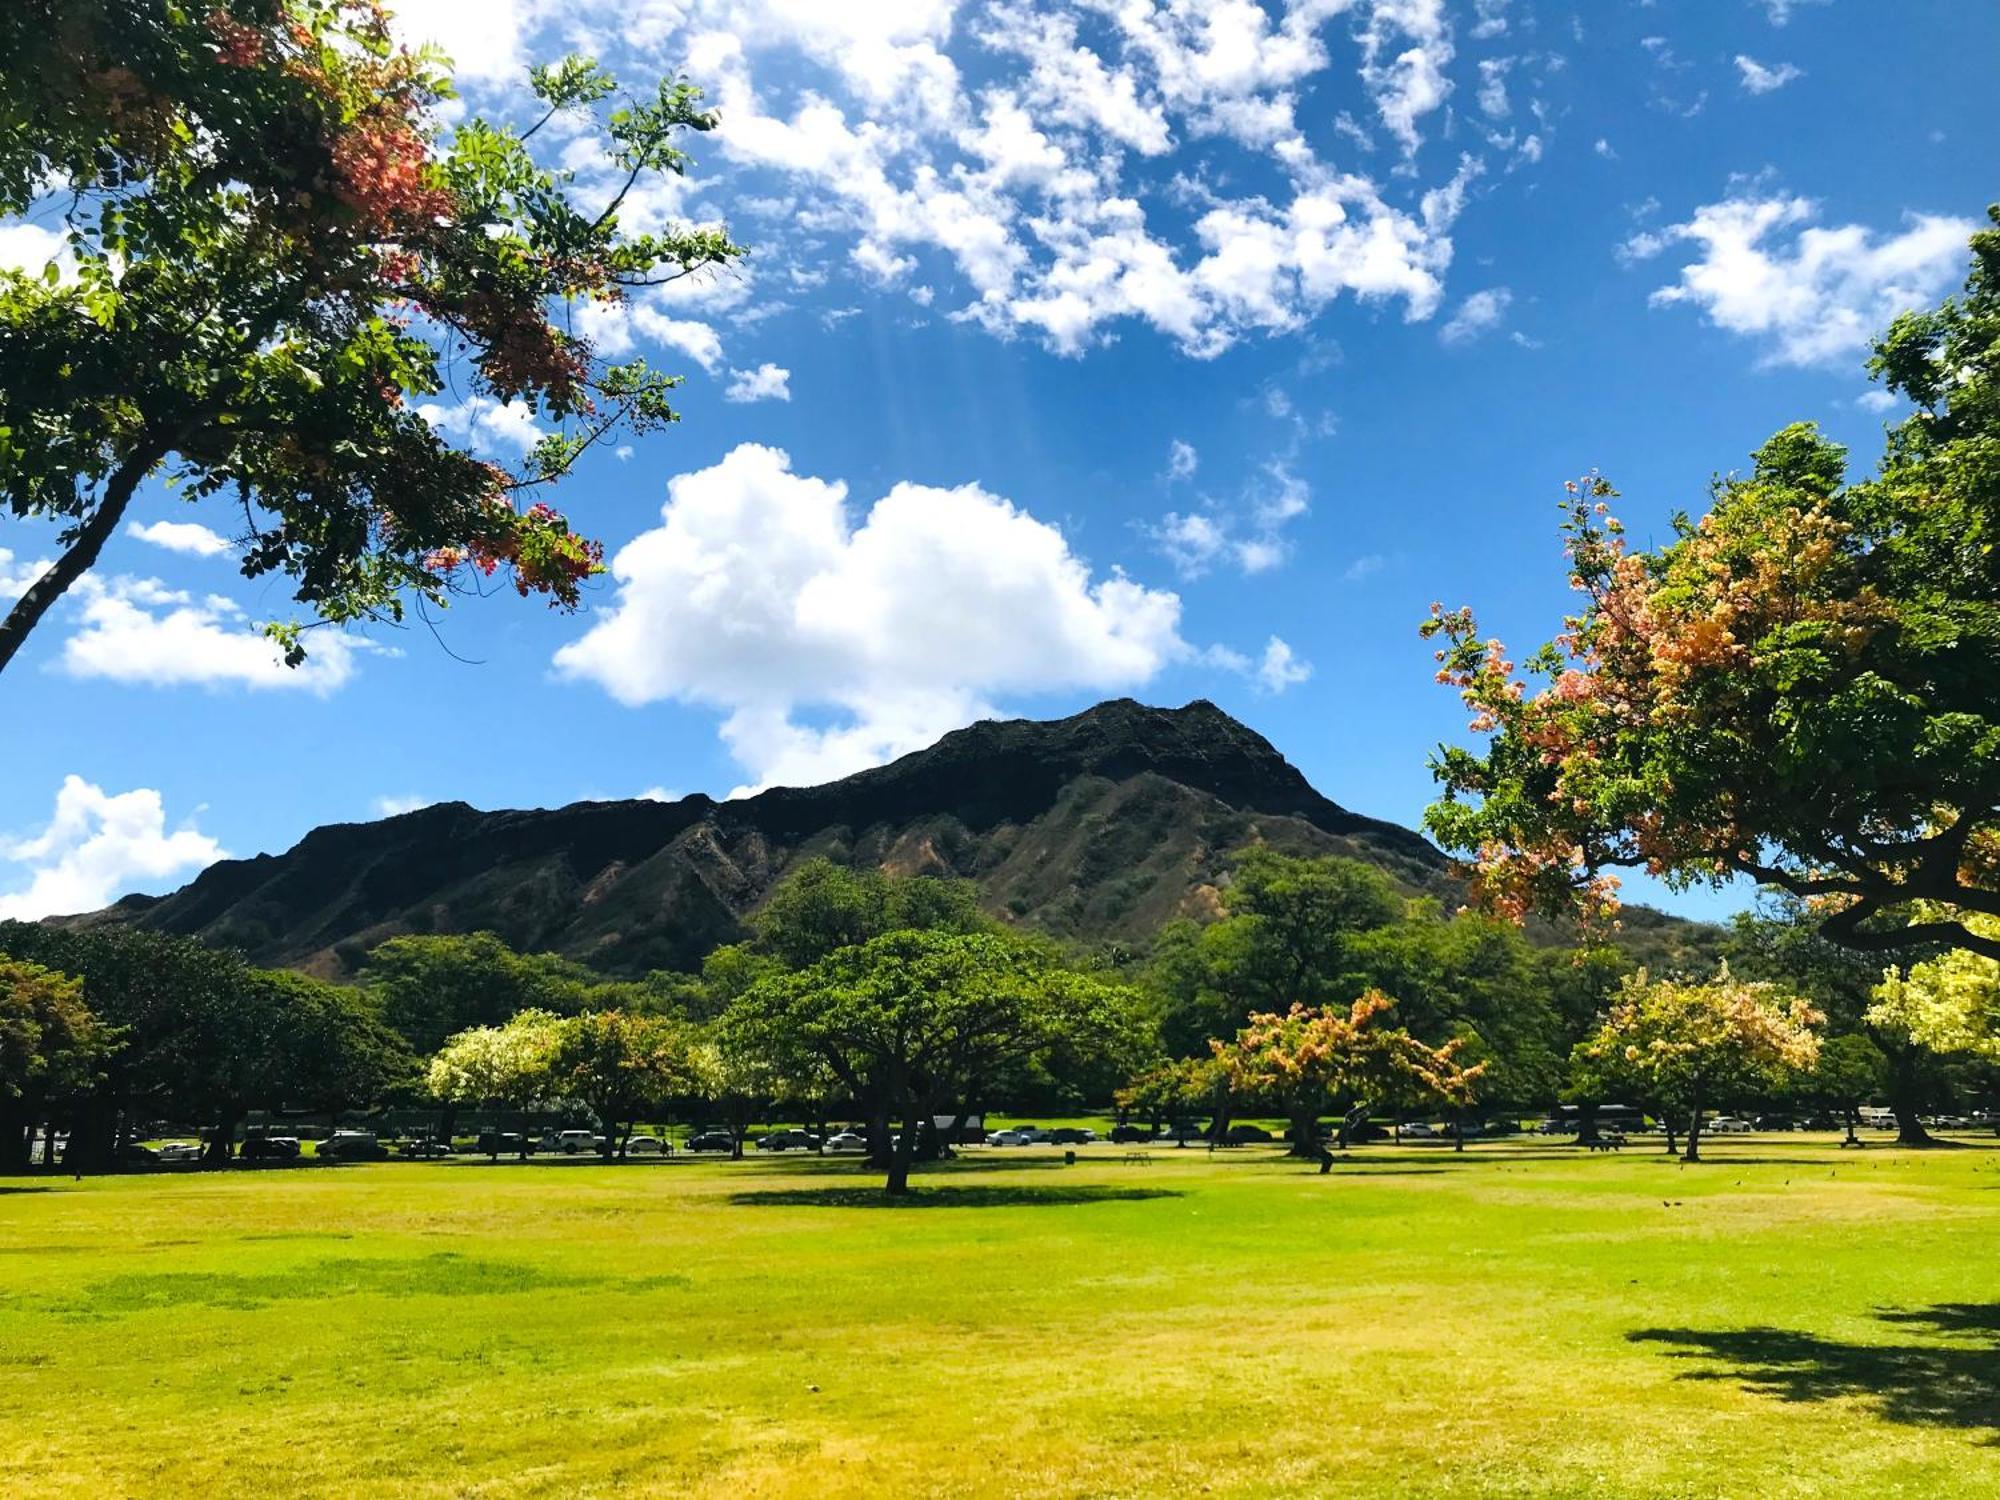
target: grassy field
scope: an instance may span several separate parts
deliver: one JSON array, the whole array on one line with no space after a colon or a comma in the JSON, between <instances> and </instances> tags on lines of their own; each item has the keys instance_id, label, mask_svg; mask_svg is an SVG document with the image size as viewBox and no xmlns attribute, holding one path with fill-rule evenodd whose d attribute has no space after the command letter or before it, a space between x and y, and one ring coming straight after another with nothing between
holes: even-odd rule
<instances>
[{"instance_id":1,"label":"grassy field","mask_svg":"<svg viewBox=\"0 0 2000 1500\"><path fill-rule=\"evenodd\" d=\"M1841 1152L1828 1140L1798 1136L1717 1141L1712 1163L1685 1169L1650 1153L1600 1158L1528 1141L1475 1148L1373 1147L1322 1177L1263 1148L1222 1154L1094 1148L1073 1168L1048 1151L978 1154L925 1176L916 1206L889 1209L853 1165L796 1160L629 1165L399 1165L0 1184L0 1494L46 1496L1154 1496L2000 1496L2000 1150Z\"/></svg>"}]
</instances>

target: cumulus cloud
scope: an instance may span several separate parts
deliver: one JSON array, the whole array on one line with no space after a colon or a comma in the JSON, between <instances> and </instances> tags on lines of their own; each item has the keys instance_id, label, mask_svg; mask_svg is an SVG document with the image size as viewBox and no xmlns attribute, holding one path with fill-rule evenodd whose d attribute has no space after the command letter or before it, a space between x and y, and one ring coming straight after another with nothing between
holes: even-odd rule
<instances>
[{"instance_id":1,"label":"cumulus cloud","mask_svg":"<svg viewBox=\"0 0 2000 1500\"><path fill-rule=\"evenodd\" d=\"M1309 679L1312 674L1312 664L1297 657L1292 647L1274 634L1268 641L1257 667L1257 680L1266 691L1275 694Z\"/></svg>"},{"instance_id":2,"label":"cumulus cloud","mask_svg":"<svg viewBox=\"0 0 2000 1500\"><path fill-rule=\"evenodd\" d=\"M775 400L789 402L791 398L789 387L790 371L773 363L765 362L750 370L733 370L724 395L727 401L741 403Z\"/></svg>"},{"instance_id":3,"label":"cumulus cloud","mask_svg":"<svg viewBox=\"0 0 2000 1500\"><path fill-rule=\"evenodd\" d=\"M0 270L15 270L38 274L52 261L65 266L69 264L69 250L63 235L58 231L25 221L0 221Z\"/></svg>"},{"instance_id":4,"label":"cumulus cloud","mask_svg":"<svg viewBox=\"0 0 2000 1500\"><path fill-rule=\"evenodd\" d=\"M1855 398L1854 404L1862 409L1878 414L1886 413L1904 404L1903 400L1890 390L1876 388L1865 392Z\"/></svg>"},{"instance_id":5,"label":"cumulus cloud","mask_svg":"<svg viewBox=\"0 0 2000 1500\"><path fill-rule=\"evenodd\" d=\"M26 886L0 896L0 918L27 920L98 910L134 888L190 873L225 856L219 843L198 831L190 821L169 833L160 792L143 788L114 795L72 773L57 793L52 819L40 834L0 842L0 858L26 875Z\"/></svg>"},{"instance_id":6,"label":"cumulus cloud","mask_svg":"<svg viewBox=\"0 0 2000 1500\"><path fill-rule=\"evenodd\" d=\"M1170 480L1184 480L1192 477L1197 470L1199 459L1197 450L1192 444L1177 438L1170 442L1167 473Z\"/></svg>"},{"instance_id":7,"label":"cumulus cloud","mask_svg":"<svg viewBox=\"0 0 2000 1500\"><path fill-rule=\"evenodd\" d=\"M1480 291L1468 296L1439 331L1440 340L1449 345L1468 343L1501 325L1512 300L1512 293L1507 287L1500 287Z\"/></svg>"},{"instance_id":8,"label":"cumulus cloud","mask_svg":"<svg viewBox=\"0 0 2000 1500\"><path fill-rule=\"evenodd\" d=\"M0 607L9 606L21 597L51 564L49 559L19 559L8 549L0 548Z\"/></svg>"},{"instance_id":9,"label":"cumulus cloud","mask_svg":"<svg viewBox=\"0 0 2000 1500\"><path fill-rule=\"evenodd\" d=\"M1056 529L974 484L945 489L900 482L856 520L843 484L795 473L783 450L743 443L712 467L673 478L660 526L639 536L612 559L617 597L593 627L555 654L560 674L595 683L627 705L670 700L719 708L723 739L757 785L819 782L928 744L944 731L992 711L992 699L1002 694L1133 688L1191 653L1179 633L1180 599L1114 572L1096 576Z\"/></svg>"},{"instance_id":10,"label":"cumulus cloud","mask_svg":"<svg viewBox=\"0 0 2000 1500\"><path fill-rule=\"evenodd\" d=\"M1767 66L1744 54L1737 54L1733 60L1740 73L1742 87L1751 94L1760 95L1773 92L1803 76L1803 70L1788 62Z\"/></svg>"},{"instance_id":11,"label":"cumulus cloud","mask_svg":"<svg viewBox=\"0 0 2000 1500\"><path fill-rule=\"evenodd\" d=\"M491 450L507 449L519 454L526 454L546 435L526 405L516 403L503 403L490 396L474 395L450 407L428 402L417 407L417 413L439 431L460 442Z\"/></svg>"},{"instance_id":12,"label":"cumulus cloud","mask_svg":"<svg viewBox=\"0 0 2000 1500\"><path fill-rule=\"evenodd\" d=\"M149 686L194 685L304 691L326 696L352 678L361 654L377 648L363 638L325 631L314 633L306 662L295 670L284 665L281 651L231 600L215 595L200 597L168 588L155 579L116 575L101 579L86 574L71 593L80 605L81 626L63 642L60 663L69 675Z\"/></svg>"},{"instance_id":13,"label":"cumulus cloud","mask_svg":"<svg viewBox=\"0 0 2000 1500\"><path fill-rule=\"evenodd\" d=\"M218 556L232 551L232 544L213 530L199 523L162 520L147 524L129 523L126 532L136 539L167 550L191 556L206 557Z\"/></svg>"},{"instance_id":14,"label":"cumulus cloud","mask_svg":"<svg viewBox=\"0 0 2000 1500\"><path fill-rule=\"evenodd\" d=\"M1752 196L1701 206L1689 221L1632 237L1620 253L1628 261L1654 258L1679 242L1699 246L1700 258L1682 268L1678 280L1651 294L1655 306L1691 305L1717 326L1763 342L1765 364L1803 366L1845 363L1868 347L1870 339L1900 312L1929 303L1962 272L1974 223L1969 219L1909 213L1900 232L1886 235L1861 225L1817 226L1818 206L1804 197Z\"/></svg>"}]
</instances>

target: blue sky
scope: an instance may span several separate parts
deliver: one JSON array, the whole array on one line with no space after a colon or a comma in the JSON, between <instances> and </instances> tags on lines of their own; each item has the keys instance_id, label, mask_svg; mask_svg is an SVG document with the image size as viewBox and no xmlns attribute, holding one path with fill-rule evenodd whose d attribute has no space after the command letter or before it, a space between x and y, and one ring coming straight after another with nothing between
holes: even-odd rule
<instances>
[{"instance_id":1,"label":"blue sky","mask_svg":"<svg viewBox=\"0 0 2000 1500\"><path fill-rule=\"evenodd\" d=\"M584 45L630 82L685 69L723 111L689 175L639 204L654 221L723 219L752 252L741 271L589 323L607 352L627 348L687 374L680 427L590 460L557 499L616 564L576 617L500 594L411 629L328 639L302 675L273 667L253 625L291 614L281 582L246 583L216 545L231 519L152 491L101 563L1 679L0 912L33 915L179 884L210 858L285 849L310 827L442 799L500 808L820 780L916 747L989 713L1055 716L1121 692L1161 704L1207 696L1261 731L1339 803L1414 825L1431 793L1426 754L1465 725L1414 630L1431 600L1472 603L1510 644L1545 640L1566 604L1553 507L1563 478L1602 467L1644 537L1786 421L1816 419L1870 463L1893 411L1867 399L1865 333L1961 279L1964 237L1994 191L1990 85L2000 8L1966 0L1594 0L1586 5L1517 0L1070 0L1066 3L531 0L421 0L404 22L458 55L468 108L518 115L520 67ZM450 396L433 417L507 457L528 419ZM49 553L48 532L0 521L0 597ZM38 265L47 222L0 224L0 258ZM1659 898L1696 915L1742 904L1733 892ZM555 134L588 197L603 163Z\"/></svg>"}]
</instances>

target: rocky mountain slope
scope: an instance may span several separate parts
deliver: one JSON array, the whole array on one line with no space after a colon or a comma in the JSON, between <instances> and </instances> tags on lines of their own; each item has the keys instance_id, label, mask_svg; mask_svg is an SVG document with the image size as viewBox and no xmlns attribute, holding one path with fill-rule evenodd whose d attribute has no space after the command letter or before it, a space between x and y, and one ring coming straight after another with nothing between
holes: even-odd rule
<instances>
[{"instance_id":1,"label":"rocky mountain slope","mask_svg":"<svg viewBox=\"0 0 2000 1500\"><path fill-rule=\"evenodd\" d=\"M319 827L284 854L218 864L165 898L133 896L83 921L127 921L244 949L254 961L344 976L374 944L400 933L492 930L517 949L561 952L616 976L695 966L709 949L740 934L742 919L791 865L810 856L971 878L994 914L1059 936L1097 941L1146 938L1170 917L1212 911L1229 852L1258 840L1290 853L1351 855L1381 865L1411 889L1446 889L1443 857L1414 831L1349 812L1321 795L1263 738L1204 700L1169 710L1116 699L1064 720L981 722L890 764L812 789L776 789L724 804L699 794L677 802L582 803L555 810L481 812L463 803L442 804L381 821Z\"/></svg>"}]
</instances>

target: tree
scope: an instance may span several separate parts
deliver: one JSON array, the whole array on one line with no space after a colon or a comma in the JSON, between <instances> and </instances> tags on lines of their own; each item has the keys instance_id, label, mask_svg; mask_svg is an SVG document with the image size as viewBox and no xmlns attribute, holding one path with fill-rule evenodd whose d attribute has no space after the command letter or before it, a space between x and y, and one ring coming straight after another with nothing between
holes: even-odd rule
<instances>
[{"instance_id":1,"label":"tree","mask_svg":"<svg viewBox=\"0 0 2000 1500\"><path fill-rule=\"evenodd\" d=\"M117 1043L116 1033L97 1019L83 1002L83 981L0 953L0 1170L21 1170L30 1163L29 1133L37 1121L48 1117L99 1082L101 1065Z\"/></svg>"},{"instance_id":2,"label":"tree","mask_svg":"<svg viewBox=\"0 0 2000 1500\"><path fill-rule=\"evenodd\" d=\"M1426 820L1443 844L1475 858L1480 895L1500 911L1603 912L1616 906L1610 869L1643 866L1678 886L1742 875L1813 902L1828 939L1878 954L1936 942L2000 959L2000 930L1983 930L1974 919L2000 917L2000 554L2000 470L1990 457L2000 437L2000 227L1973 236L1973 268L1963 297L1898 319L1877 345L1871 371L1917 407L1891 434L1875 478L1849 480L1845 452L1806 423L1783 429L1757 452L1751 474L1719 481L1703 518L1675 520L1672 540L1655 552L1633 551L1606 506L1615 491L1596 475L1569 486L1564 527L1579 610L1529 664L1547 685L1532 695L1499 641L1482 638L1471 610L1434 608L1425 634L1442 638L1440 680L1458 687L1490 741L1484 754L1448 747L1433 764L1445 792Z\"/></svg>"},{"instance_id":3,"label":"tree","mask_svg":"<svg viewBox=\"0 0 2000 1500\"><path fill-rule=\"evenodd\" d=\"M1845 1145L1860 1146L1855 1130L1860 1107L1883 1087L1888 1073L1888 1061L1880 1048L1857 1032L1827 1038L1821 1045L1818 1060L1805 1082L1808 1091L1837 1110L1847 1130Z\"/></svg>"},{"instance_id":4,"label":"tree","mask_svg":"<svg viewBox=\"0 0 2000 1500\"><path fill-rule=\"evenodd\" d=\"M1820 1042L1813 1028L1825 1018L1802 999L1783 1000L1772 985L1735 979L1725 967L1714 980L1700 984L1651 979L1643 970L1627 979L1596 1036L1583 1048L1586 1058L1619 1060L1650 1085L1653 1097L1687 1110L1689 1119L1683 1160L1697 1162L1703 1110L1717 1098L1755 1083L1777 1069L1809 1070L1817 1060Z\"/></svg>"},{"instance_id":5,"label":"tree","mask_svg":"<svg viewBox=\"0 0 2000 1500\"><path fill-rule=\"evenodd\" d=\"M1204 1053L1211 1038L1234 1035L1252 1013L1278 1011L1294 1003L1316 1007L1357 991L1352 975L1354 949L1361 936L1391 924L1403 914L1404 902L1388 878L1369 864L1341 858L1299 859L1252 847L1237 856L1222 900L1225 916L1203 927L1187 921L1168 926L1157 947L1150 977L1167 1001L1163 1025L1169 1050L1182 1055Z\"/></svg>"},{"instance_id":6,"label":"tree","mask_svg":"<svg viewBox=\"0 0 2000 1500\"><path fill-rule=\"evenodd\" d=\"M726 1020L732 1031L780 1059L794 1048L813 1054L882 1123L901 1115L903 1124L888 1155L886 1191L904 1194L922 1123L1006 1068L1061 1043L1115 1037L1131 997L1097 978L1058 967L1036 949L995 934L903 930L837 948L806 969L769 978L738 1000Z\"/></svg>"},{"instance_id":7,"label":"tree","mask_svg":"<svg viewBox=\"0 0 2000 1500\"><path fill-rule=\"evenodd\" d=\"M1158 1061L1138 1074L1113 1096L1120 1111L1146 1119L1155 1134L1163 1123L1174 1129L1176 1144L1182 1146L1195 1118L1214 1107L1218 1088L1228 1086L1221 1063L1213 1056L1206 1058L1180 1058Z\"/></svg>"},{"instance_id":8,"label":"tree","mask_svg":"<svg viewBox=\"0 0 2000 1500\"><path fill-rule=\"evenodd\" d=\"M638 987L606 980L582 965L553 954L517 954L490 931L462 935L411 935L391 938L369 951L359 977L362 984L378 1001L383 1017L420 1053L434 1052L449 1035L472 1027L498 1025L521 1011L533 1009L565 1014L627 1007L640 1001Z\"/></svg>"},{"instance_id":9,"label":"tree","mask_svg":"<svg viewBox=\"0 0 2000 1500\"><path fill-rule=\"evenodd\" d=\"M563 1019L548 1012L532 1010L517 1014L502 1025L469 1028L450 1037L428 1063L425 1083L430 1095L449 1106L498 1105L522 1114L554 1092L553 1064L562 1038ZM490 1132L490 1156L498 1160L498 1131ZM527 1145L524 1117L519 1156L526 1159Z\"/></svg>"},{"instance_id":10,"label":"tree","mask_svg":"<svg viewBox=\"0 0 2000 1500\"><path fill-rule=\"evenodd\" d=\"M1232 1042L1212 1042L1215 1057L1229 1073L1233 1091L1267 1098L1288 1117L1292 1155L1315 1157L1323 1154L1317 1121L1332 1107L1367 1108L1397 1089L1414 1083L1435 1088L1451 1075L1457 1041L1434 1052L1391 1023L1396 1002L1373 989L1346 1006L1311 1008L1295 1003L1286 1013L1256 1013ZM1344 1124L1339 1139L1344 1147L1348 1131Z\"/></svg>"},{"instance_id":11,"label":"tree","mask_svg":"<svg viewBox=\"0 0 2000 1500\"><path fill-rule=\"evenodd\" d=\"M299 606L323 623L402 618L406 598L437 607L504 567L515 587L571 609L602 555L547 504L517 504L615 431L651 431L677 419L668 398L678 379L633 362L605 364L563 311L724 264L740 252L719 229L627 233L620 211L643 179L684 168L679 138L714 126L692 85L672 81L603 113L618 85L592 62L574 58L530 73L543 116L522 132L472 117L442 141L438 106L452 96L441 57L396 46L383 8L363 0L226 0L190 7L109 0L18 0L0 12L0 215L54 205L65 226L63 264L0 275L0 489L15 516L56 521L63 551L0 623L2 669L55 601L92 567L143 482L166 466L186 499L229 493L241 509L237 547L246 576L287 575ZM480 403L512 402L557 424L512 472L451 444L409 399L438 395L448 384ZM608 189L536 165L528 142L559 114L609 167ZM267 626L293 665L304 657L301 622Z\"/></svg>"},{"instance_id":12,"label":"tree","mask_svg":"<svg viewBox=\"0 0 2000 1500\"><path fill-rule=\"evenodd\" d=\"M893 877L879 870L849 868L820 857L803 862L775 886L751 921L754 951L793 969L803 969L844 947L858 946L891 931L922 930L968 933L990 930L992 923L976 908L977 889L969 882L926 877Z\"/></svg>"},{"instance_id":13,"label":"tree","mask_svg":"<svg viewBox=\"0 0 2000 1500\"><path fill-rule=\"evenodd\" d=\"M1762 901L1754 912L1741 914L1733 920L1726 951L1732 970L1808 997L1827 1014L1829 1033L1862 1032L1886 1059L1885 1097L1898 1123L1898 1144L1917 1147L1933 1144L1922 1117L1942 1095L1945 1081L1940 1055L1919 1039L1924 1026L1911 1027L1912 1016L1879 994L1885 973L1878 955L1838 945L1824 936L1818 918L1797 898L1786 896ZM1935 946L1910 950L1910 962L1940 952Z\"/></svg>"},{"instance_id":14,"label":"tree","mask_svg":"<svg viewBox=\"0 0 2000 1500\"><path fill-rule=\"evenodd\" d=\"M607 1161L622 1154L623 1143L633 1124L672 1097L694 1092L699 1080L692 1039L685 1022L607 1010L570 1017L555 1024L553 1046L546 1060L546 1087L552 1093L578 1100L593 1110L603 1131L602 1153Z\"/></svg>"}]
</instances>

